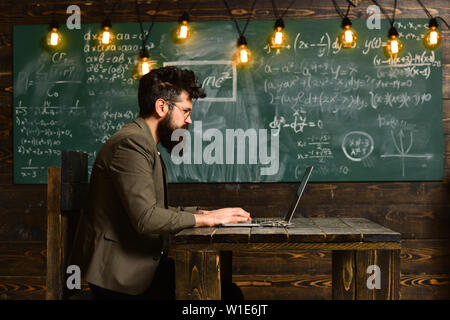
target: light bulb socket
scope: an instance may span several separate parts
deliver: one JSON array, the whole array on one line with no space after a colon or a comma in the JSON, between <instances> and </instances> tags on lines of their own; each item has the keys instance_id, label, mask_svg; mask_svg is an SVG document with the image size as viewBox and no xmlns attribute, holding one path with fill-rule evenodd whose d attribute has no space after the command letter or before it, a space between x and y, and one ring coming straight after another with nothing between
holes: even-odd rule
<instances>
[{"instance_id":1,"label":"light bulb socket","mask_svg":"<svg viewBox=\"0 0 450 320\"><path fill-rule=\"evenodd\" d=\"M189 16L187 12L184 12L180 18L179 17L179 22L182 23L184 21L189 22Z\"/></svg>"},{"instance_id":2,"label":"light bulb socket","mask_svg":"<svg viewBox=\"0 0 450 320\"><path fill-rule=\"evenodd\" d=\"M246 45L247 45L247 42L245 36L240 36L237 42L237 46Z\"/></svg>"},{"instance_id":3,"label":"light bulb socket","mask_svg":"<svg viewBox=\"0 0 450 320\"><path fill-rule=\"evenodd\" d=\"M110 29L111 29L112 25L111 20L110 18L106 18L103 22L102 25L102 29L106 28L106 27Z\"/></svg>"},{"instance_id":4,"label":"light bulb socket","mask_svg":"<svg viewBox=\"0 0 450 320\"><path fill-rule=\"evenodd\" d=\"M395 27L391 26L390 30L389 28L388 37L391 38L393 36L398 37L399 35L397 29Z\"/></svg>"},{"instance_id":5,"label":"light bulb socket","mask_svg":"<svg viewBox=\"0 0 450 320\"><path fill-rule=\"evenodd\" d=\"M352 24L349 18L348 17L344 17L341 24L342 28L346 28L347 26L351 27Z\"/></svg>"},{"instance_id":6,"label":"light bulb socket","mask_svg":"<svg viewBox=\"0 0 450 320\"><path fill-rule=\"evenodd\" d=\"M49 30L51 30L57 28L55 29L59 29L59 25L57 21L55 20L53 20L49 25Z\"/></svg>"},{"instance_id":7,"label":"light bulb socket","mask_svg":"<svg viewBox=\"0 0 450 320\"><path fill-rule=\"evenodd\" d=\"M141 59L144 58L149 58L149 53L147 49L145 48L144 48L140 51L139 56Z\"/></svg>"},{"instance_id":8,"label":"light bulb socket","mask_svg":"<svg viewBox=\"0 0 450 320\"><path fill-rule=\"evenodd\" d=\"M283 28L285 27L283 19L279 18L281 19L277 19L274 26L274 29L277 29L279 27Z\"/></svg>"},{"instance_id":9,"label":"light bulb socket","mask_svg":"<svg viewBox=\"0 0 450 320\"><path fill-rule=\"evenodd\" d=\"M429 26L429 28L435 27L436 29L439 25L436 18L431 18L428 24Z\"/></svg>"}]
</instances>

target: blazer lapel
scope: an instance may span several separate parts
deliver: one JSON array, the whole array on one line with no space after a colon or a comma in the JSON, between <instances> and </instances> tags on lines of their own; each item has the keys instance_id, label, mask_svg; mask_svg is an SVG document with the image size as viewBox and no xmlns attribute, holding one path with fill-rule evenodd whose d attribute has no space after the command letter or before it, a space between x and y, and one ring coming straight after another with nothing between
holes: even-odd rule
<instances>
[{"instance_id":1,"label":"blazer lapel","mask_svg":"<svg viewBox=\"0 0 450 320\"><path fill-rule=\"evenodd\" d=\"M166 210L168 207L168 202L167 198L169 197L167 196L168 190L168 179L167 170L165 166L164 162L161 156L158 151L160 160L163 170L163 175L164 193L164 200Z\"/></svg>"},{"instance_id":2,"label":"blazer lapel","mask_svg":"<svg viewBox=\"0 0 450 320\"><path fill-rule=\"evenodd\" d=\"M166 210L168 208L168 204L167 195L168 190L167 183L168 185L167 170L163 160L157 148L156 142L155 141L151 133L150 129L145 121L142 117L138 117L133 121L136 123L142 128L147 131L148 136L151 148L153 149L153 152L157 153L159 157L160 162L163 169L162 176L163 174L164 195L164 202Z\"/></svg>"}]
</instances>

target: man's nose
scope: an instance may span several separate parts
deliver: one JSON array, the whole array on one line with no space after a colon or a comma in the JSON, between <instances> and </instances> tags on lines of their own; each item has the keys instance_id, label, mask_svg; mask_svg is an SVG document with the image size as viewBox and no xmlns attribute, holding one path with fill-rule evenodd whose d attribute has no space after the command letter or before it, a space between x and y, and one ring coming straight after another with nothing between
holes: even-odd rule
<instances>
[{"instance_id":1,"label":"man's nose","mask_svg":"<svg viewBox=\"0 0 450 320\"><path fill-rule=\"evenodd\" d=\"M186 123L191 124L192 124L192 122L191 115L189 115L185 120Z\"/></svg>"}]
</instances>

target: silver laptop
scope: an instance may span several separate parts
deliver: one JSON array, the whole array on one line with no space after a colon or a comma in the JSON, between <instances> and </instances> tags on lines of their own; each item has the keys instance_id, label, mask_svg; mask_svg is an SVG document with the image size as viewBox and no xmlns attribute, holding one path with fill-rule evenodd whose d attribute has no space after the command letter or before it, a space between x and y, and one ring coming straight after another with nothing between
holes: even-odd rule
<instances>
[{"instance_id":1,"label":"silver laptop","mask_svg":"<svg viewBox=\"0 0 450 320\"><path fill-rule=\"evenodd\" d=\"M314 166L311 166L306 169L304 174L300 185L297 192L297 199L292 205L289 211L285 215L284 219L276 218L256 218L251 220L233 224L222 224L221 227L282 227L287 226L291 224L291 220L298 206L300 200L305 189L307 183L311 175Z\"/></svg>"}]
</instances>

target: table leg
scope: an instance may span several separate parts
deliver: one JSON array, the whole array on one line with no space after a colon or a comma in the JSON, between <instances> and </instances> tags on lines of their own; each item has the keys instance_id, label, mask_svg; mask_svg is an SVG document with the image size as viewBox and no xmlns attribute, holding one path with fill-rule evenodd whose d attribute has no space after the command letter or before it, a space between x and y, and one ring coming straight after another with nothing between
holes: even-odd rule
<instances>
[{"instance_id":1,"label":"table leg","mask_svg":"<svg viewBox=\"0 0 450 320\"><path fill-rule=\"evenodd\" d=\"M361 300L399 300L400 276L400 250L379 250L358 250L355 255L357 267L356 299Z\"/></svg>"},{"instance_id":2,"label":"table leg","mask_svg":"<svg viewBox=\"0 0 450 320\"><path fill-rule=\"evenodd\" d=\"M400 272L400 250L335 250L332 254L332 293L333 299L381 300L395 300L399 299Z\"/></svg>"},{"instance_id":3,"label":"table leg","mask_svg":"<svg viewBox=\"0 0 450 320\"><path fill-rule=\"evenodd\" d=\"M221 296L221 281L220 258L220 252L207 250L196 251L190 250L175 250L175 275L176 299L181 300L220 300Z\"/></svg>"},{"instance_id":4,"label":"table leg","mask_svg":"<svg viewBox=\"0 0 450 320\"><path fill-rule=\"evenodd\" d=\"M356 295L355 284L356 267L355 262L355 250L332 250L332 298L335 300L354 300Z\"/></svg>"}]
</instances>

